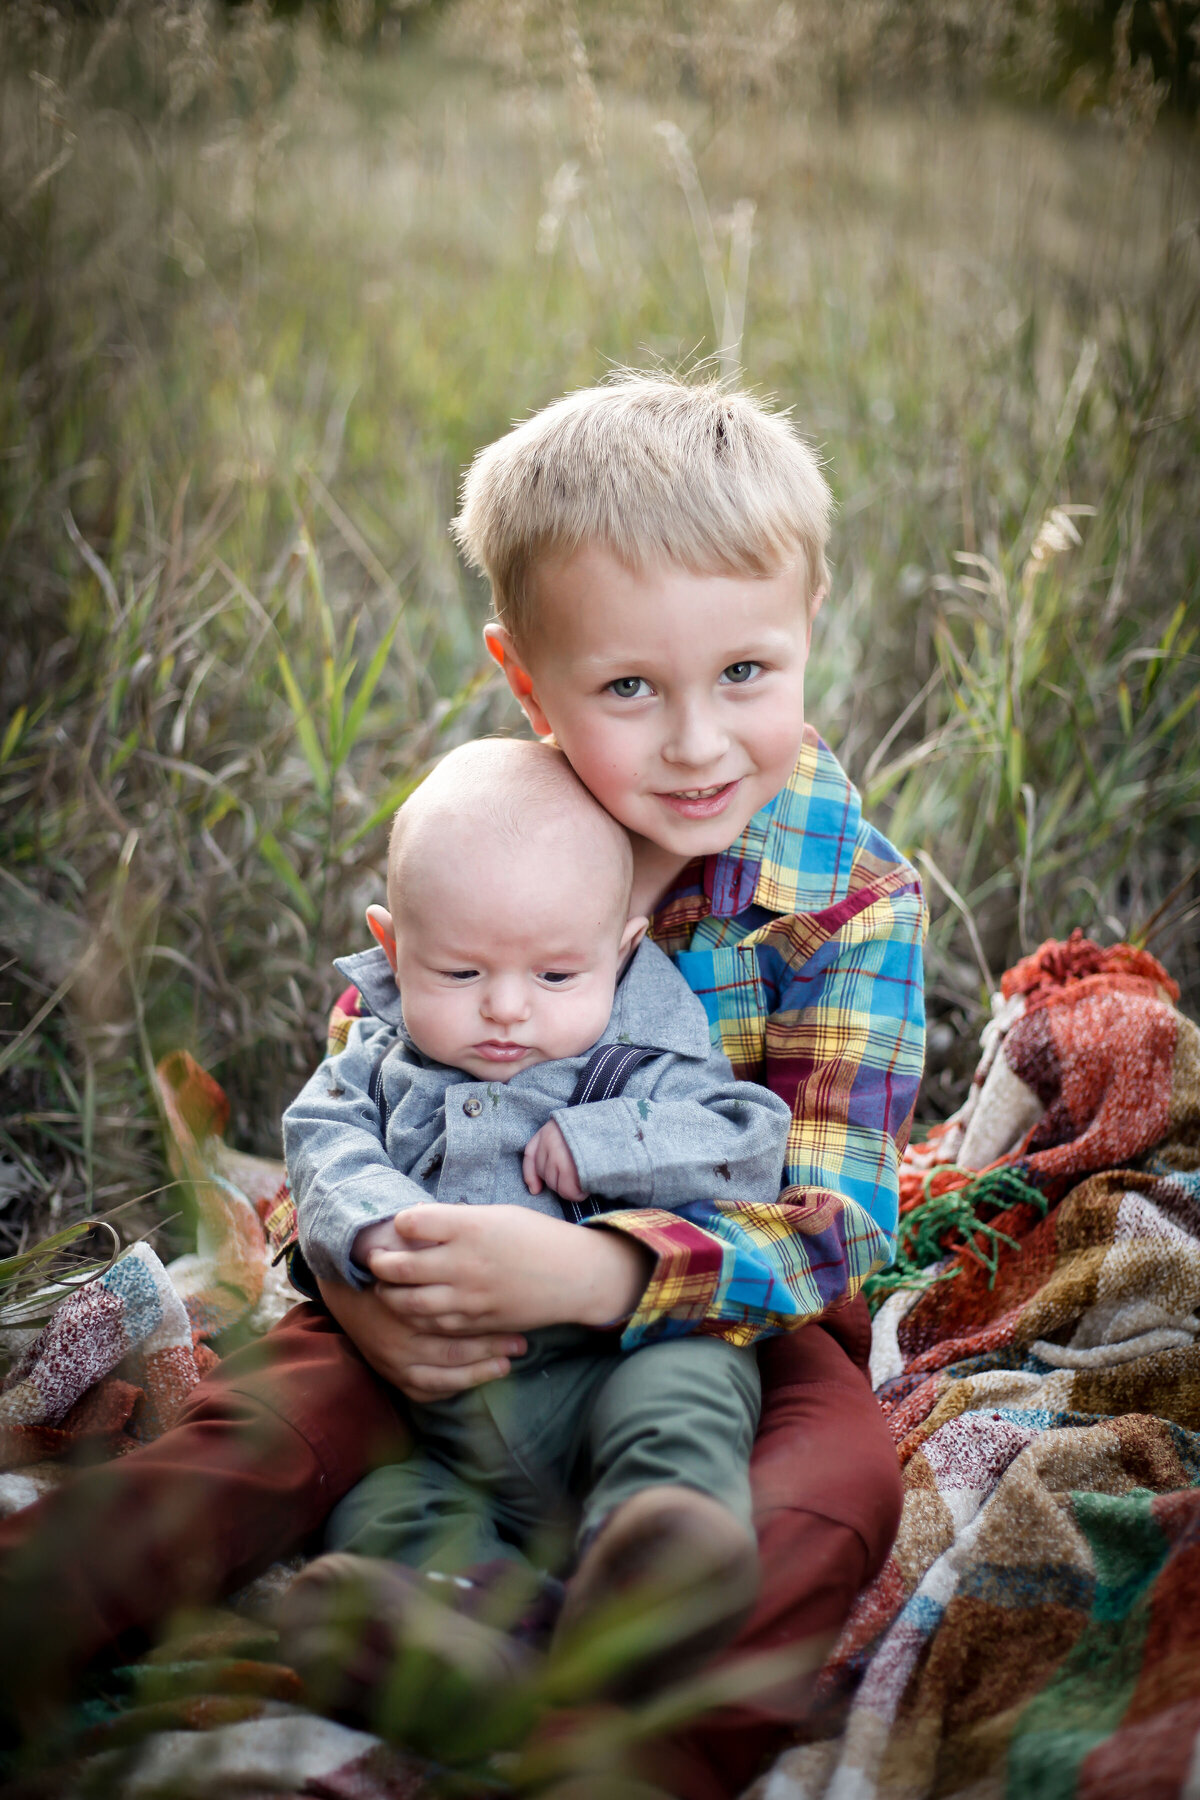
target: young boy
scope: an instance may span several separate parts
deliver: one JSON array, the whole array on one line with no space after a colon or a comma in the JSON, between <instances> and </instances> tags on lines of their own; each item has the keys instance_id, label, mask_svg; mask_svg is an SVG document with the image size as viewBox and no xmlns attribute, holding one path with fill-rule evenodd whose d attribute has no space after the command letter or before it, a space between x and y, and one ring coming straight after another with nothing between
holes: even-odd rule
<instances>
[{"instance_id":1,"label":"young boy","mask_svg":"<svg viewBox=\"0 0 1200 1800\"><path fill-rule=\"evenodd\" d=\"M552 734L587 787L635 836L635 901L701 1001L736 1074L765 1080L793 1111L783 1191L770 1207L730 1206L715 1191L678 1211L620 1210L578 1228L521 1209L415 1206L396 1222L407 1244L366 1290L324 1281L323 1301L348 1335L331 1331L327 1315L305 1307L199 1387L173 1432L0 1526L0 1610L5 1621L53 1615L56 1637L38 1649L16 1625L0 1641L21 1647L3 1671L11 1695L44 1686L123 1630L152 1626L174 1607L229 1589L307 1538L372 1462L372 1441L402 1437L385 1381L420 1399L453 1393L505 1374L526 1330L548 1324L624 1322L623 1345L698 1331L744 1343L762 1335L763 1415L751 1467L763 1578L759 1604L734 1648L762 1651L803 1640L813 1668L891 1546L900 1497L894 1448L864 1376L870 1332L861 1280L890 1253L898 1179L923 1060L922 901L914 872L862 818L855 790L803 717L803 676L812 620L824 594L829 494L814 458L786 419L721 388L637 374L558 402L482 454L469 479L458 533L468 555L489 572L497 610L488 641L537 733ZM739 1793L804 1712L806 1686L800 1680L701 1723L676 1745L672 1791L707 1800Z\"/></svg>"},{"instance_id":2,"label":"young boy","mask_svg":"<svg viewBox=\"0 0 1200 1800\"><path fill-rule=\"evenodd\" d=\"M734 1079L725 1055L711 1046L705 1011L666 956L643 938L648 920L628 915L633 860L627 835L586 791L560 752L542 744L491 739L453 751L397 813L389 850L388 911L372 906L367 918L381 946L340 963L364 1006L343 1050L324 1062L283 1117L284 1145L305 1258L316 1274L357 1286L396 1243L394 1216L422 1202L530 1207L557 1219L647 1202L669 1209L692 1200L718 1177L732 1201L767 1203L777 1196L791 1114L769 1090ZM326 1538L332 1547L436 1571L440 1578L512 1559L578 1506L578 1538L586 1543L636 1494L642 1501L619 1546L606 1534L608 1577L582 1598L570 1587L565 1616L574 1623L612 1593L614 1558L627 1568L648 1531L662 1560L677 1536L681 1580L717 1585L722 1617L707 1620L698 1645L707 1653L744 1616L758 1582L747 1466L760 1406L755 1357L718 1338L692 1336L618 1354L615 1334L563 1326L537 1334L508 1379L410 1409L420 1452L374 1472L337 1507ZM339 1570L358 1589L364 1571L325 1560L289 1599L289 1617L305 1612L306 1586L332 1598ZM670 1661L676 1677L688 1656L676 1641Z\"/></svg>"}]
</instances>

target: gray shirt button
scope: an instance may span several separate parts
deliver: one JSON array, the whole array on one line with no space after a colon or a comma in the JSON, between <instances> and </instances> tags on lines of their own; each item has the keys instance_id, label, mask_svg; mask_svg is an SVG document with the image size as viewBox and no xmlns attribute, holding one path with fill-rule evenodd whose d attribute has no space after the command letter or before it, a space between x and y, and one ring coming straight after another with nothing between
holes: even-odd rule
<instances>
[{"instance_id":1,"label":"gray shirt button","mask_svg":"<svg viewBox=\"0 0 1200 1800\"><path fill-rule=\"evenodd\" d=\"M466 1116L473 1118L479 1116L483 1109L481 1101L476 1097L471 1097L463 1102L463 1111Z\"/></svg>"}]
</instances>

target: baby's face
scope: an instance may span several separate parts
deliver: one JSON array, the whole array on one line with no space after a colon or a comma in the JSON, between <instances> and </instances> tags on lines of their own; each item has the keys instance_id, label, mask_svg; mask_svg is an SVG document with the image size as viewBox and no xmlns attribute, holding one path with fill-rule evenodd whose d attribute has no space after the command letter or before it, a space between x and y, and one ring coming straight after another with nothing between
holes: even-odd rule
<instances>
[{"instance_id":1,"label":"baby's face","mask_svg":"<svg viewBox=\"0 0 1200 1800\"><path fill-rule=\"evenodd\" d=\"M545 1061L580 1055L595 1043L608 1024L622 955L638 931L614 920L611 893L606 897L585 868L550 867L536 854L528 860L485 841L474 845L467 865L431 871L400 898L394 913L397 979L408 1033L424 1055L480 1079L506 1082L520 1070Z\"/></svg>"}]
</instances>

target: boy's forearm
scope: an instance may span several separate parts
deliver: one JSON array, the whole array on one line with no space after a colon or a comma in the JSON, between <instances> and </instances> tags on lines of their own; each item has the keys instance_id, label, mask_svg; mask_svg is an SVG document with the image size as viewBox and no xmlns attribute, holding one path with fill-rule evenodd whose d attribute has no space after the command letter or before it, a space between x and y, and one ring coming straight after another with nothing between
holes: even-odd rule
<instances>
[{"instance_id":1,"label":"boy's forearm","mask_svg":"<svg viewBox=\"0 0 1200 1800\"><path fill-rule=\"evenodd\" d=\"M891 1241L862 1206L827 1190L785 1189L767 1208L705 1201L673 1213L639 1208L603 1214L590 1224L632 1236L654 1256L653 1270L621 1339L623 1349L701 1329L740 1345L796 1328L844 1305L858 1294L867 1276L890 1259Z\"/></svg>"}]
</instances>

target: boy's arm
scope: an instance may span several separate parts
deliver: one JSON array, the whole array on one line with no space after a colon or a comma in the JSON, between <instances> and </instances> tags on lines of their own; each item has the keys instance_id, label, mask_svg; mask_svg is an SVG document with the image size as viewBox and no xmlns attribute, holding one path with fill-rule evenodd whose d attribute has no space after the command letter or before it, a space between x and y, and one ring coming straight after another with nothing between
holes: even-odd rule
<instances>
[{"instance_id":1,"label":"boy's arm","mask_svg":"<svg viewBox=\"0 0 1200 1800\"><path fill-rule=\"evenodd\" d=\"M372 1279L351 1257L356 1237L363 1228L429 1198L419 1185L393 1167L384 1145L378 1105L369 1092L372 1070L389 1047L390 1029L369 1018L353 1021L344 1050L323 1062L283 1116L283 1139L288 1178L298 1215L300 1248L310 1271L323 1281L335 1278L360 1288Z\"/></svg>"},{"instance_id":2,"label":"boy's arm","mask_svg":"<svg viewBox=\"0 0 1200 1800\"><path fill-rule=\"evenodd\" d=\"M870 1271L890 1259L897 1216L899 1159L907 1139L923 1066L924 1016L921 952L926 920L919 885L913 871L902 864L865 880L825 913L779 919L767 954L779 957L779 1006L766 1023L766 1078L791 1111L784 1190L767 1206L727 1201L717 1192L674 1211L631 1210L602 1215L588 1224L631 1233L656 1255L655 1270L623 1334L623 1347L698 1330L744 1344L771 1332L792 1329L854 1298Z\"/></svg>"},{"instance_id":3,"label":"boy's arm","mask_svg":"<svg viewBox=\"0 0 1200 1800\"><path fill-rule=\"evenodd\" d=\"M676 1056L663 1057L654 1068L651 1087L642 1097L631 1095L559 1110L553 1115L573 1156L581 1188L588 1194L643 1208L677 1209L705 1192L718 1191L723 1201L744 1204L770 1202L778 1196L790 1124L789 1107L768 1090L752 1082L738 1082L725 1055L715 1050L704 1063Z\"/></svg>"}]
</instances>

